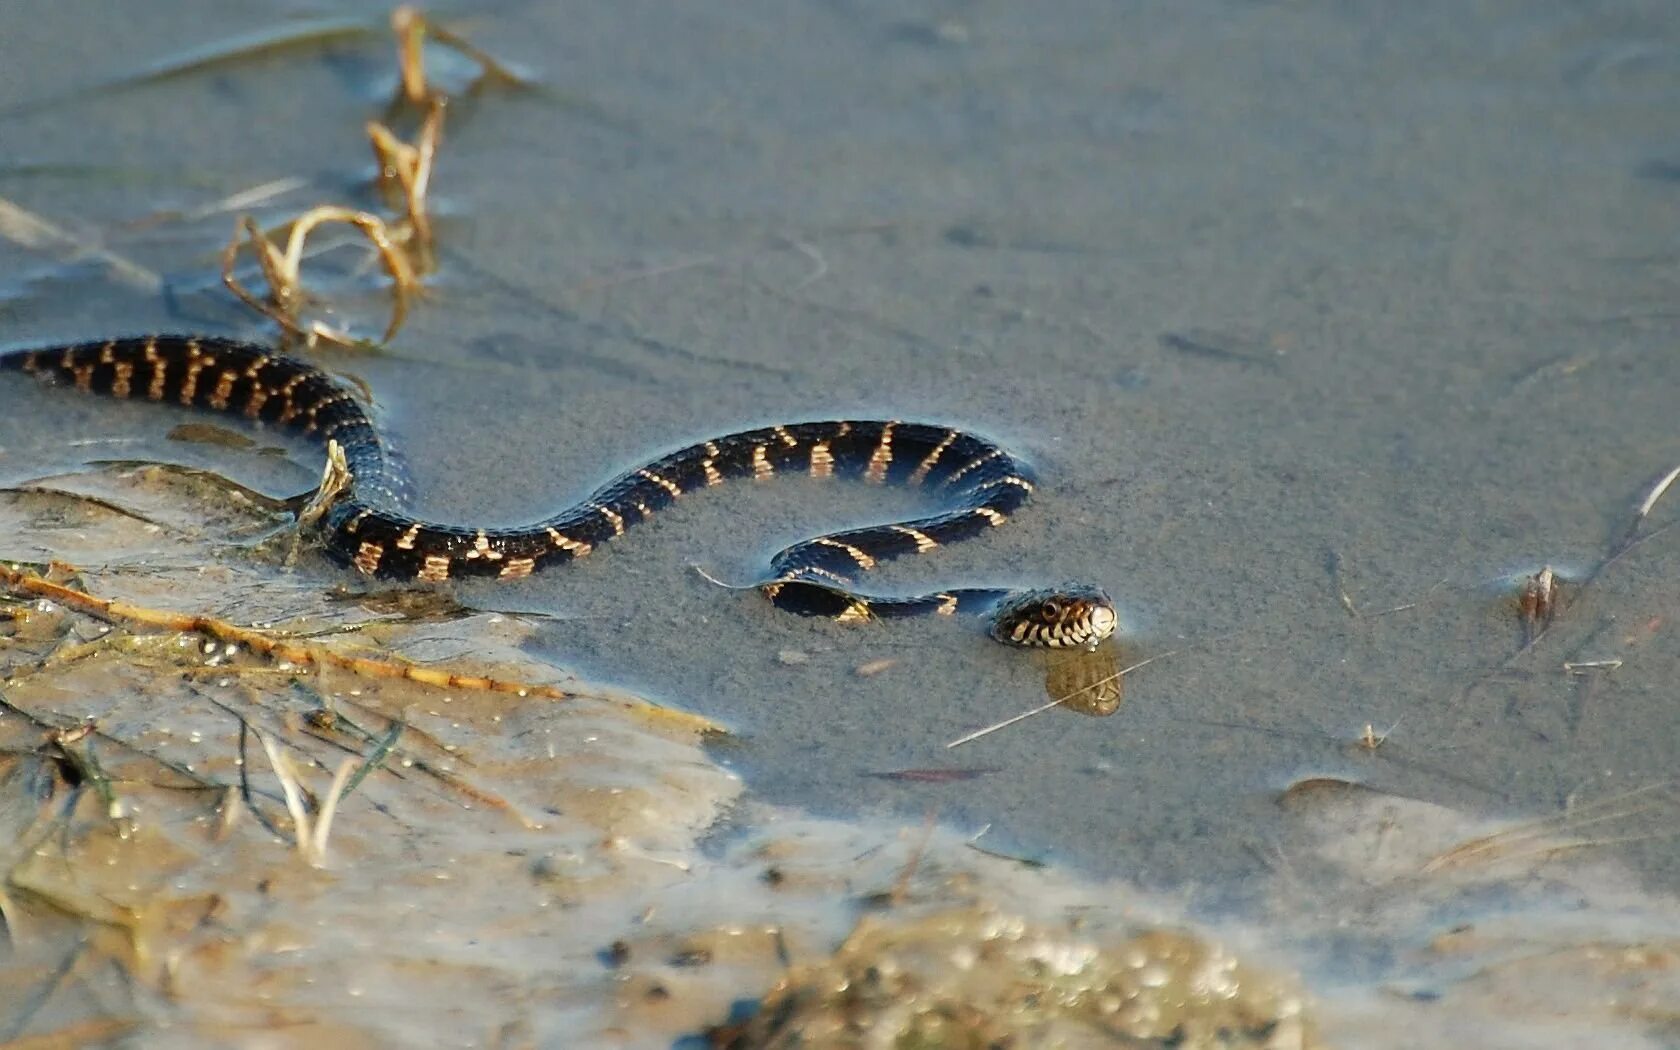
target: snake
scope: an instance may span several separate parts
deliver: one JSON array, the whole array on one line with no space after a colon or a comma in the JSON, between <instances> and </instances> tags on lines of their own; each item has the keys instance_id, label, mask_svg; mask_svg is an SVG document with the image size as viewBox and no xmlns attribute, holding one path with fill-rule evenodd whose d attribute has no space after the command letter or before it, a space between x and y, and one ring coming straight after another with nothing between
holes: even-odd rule
<instances>
[{"instance_id":1,"label":"snake","mask_svg":"<svg viewBox=\"0 0 1680 1050\"><path fill-rule=\"evenodd\" d=\"M478 576L512 580L581 558L689 494L736 478L764 481L785 473L924 488L936 497L940 512L910 520L828 533L788 546L771 556L767 578L754 586L778 609L845 622L990 611L989 635L1007 645L1091 649L1114 633L1118 619L1113 603L1100 587L1080 583L1033 589L963 588L910 597L873 596L854 590L854 579L885 560L930 552L999 527L1029 500L1036 484L1026 465L999 445L960 428L897 420L838 420L791 423L744 430L687 446L613 477L584 500L535 523L513 527L475 527L425 521L405 513L407 473L353 387L318 366L256 343L207 335L151 335L39 347L0 354L0 370L25 372L85 392L201 409L280 428L341 456L346 482L313 521L329 558L368 577L435 583Z\"/></svg>"}]
</instances>

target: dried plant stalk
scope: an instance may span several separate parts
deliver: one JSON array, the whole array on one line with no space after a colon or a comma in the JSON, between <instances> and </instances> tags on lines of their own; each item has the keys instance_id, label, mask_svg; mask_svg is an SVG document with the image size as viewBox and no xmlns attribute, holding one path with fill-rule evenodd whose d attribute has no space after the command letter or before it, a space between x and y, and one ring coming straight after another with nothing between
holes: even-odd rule
<instances>
[{"instance_id":1,"label":"dried plant stalk","mask_svg":"<svg viewBox=\"0 0 1680 1050\"><path fill-rule=\"evenodd\" d=\"M1522 581L1518 597L1518 613L1524 632L1524 648L1531 647L1536 640L1549 629L1562 605L1562 596L1559 578L1551 566L1547 565Z\"/></svg>"},{"instance_id":2,"label":"dried plant stalk","mask_svg":"<svg viewBox=\"0 0 1680 1050\"><path fill-rule=\"evenodd\" d=\"M0 586L15 593L52 600L68 608L113 624L128 624L201 635L226 643L241 646L266 658L312 668L333 667L367 678L403 679L438 688L507 693L562 701L591 694L571 693L554 686L457 673L394 659L347 655L324 646L315 645L205 615L161 610L99 597L12 566L0 565ZM53 569L75 571L55 563Z\"/></svg>"},{"instance_id":3,"label":"dried plant stalk","mask_svg":"<svg viewBox=\"0 0 1680 1050\"><path fill-rule=\"evenodd\" d=\"M417 104L426 101L430 93L424 70L423 45L428 22L412 5L402 4L393 9L390 18L391 28L397 38L399 75L402 95L407 101Z\"/></svg>"},{"instance_id":4,"label":"dried plant stalk","mask_svg":"<svg viewBox=\"0 0 1680 1050\"><path fill-rule=\"evenodd\" d=\"M443 97L429 85L424 68L423 45L427 36L473 61L480 69L479 82L492 82L517 87L529 87L528 81L486 52L478 48L461 36L431 21L422 11L412 5L404 4L393 9L391 16L391 28L397 39L400 95L405 102L418 105Z\"/></svg>"},{"instance_id":5,"label":"dried plant stalk","mask_svg":"<svg viewBox=\"0 0 1680 1050\"><path fill-rule=\"evenodd\" d=\"M405 319L409 297L420 293L417 273L430 271L434 233L427 202L448 96L428 84L424 66L424 43L427 36L469 58L480 67L479 80L526 86L524 78L457 35L431 22L419 9L405 3L391 12L391 28L397 39L401 100L426 109L415 140L407 143L385 123L370 121L366 128L375 155L381 182L402 192L404 215L390 223L374 215L335 205L320 205L295 219L284 249L276 247L249 216L242 216L222 256L223 282L236 297L280 326L287 335L309 347L324 342L353 348L359 341L319 320L304 322L299 311L307 297L299 273L304 244L310 232L321 223L347 223L356 227L373 245L393 283L393 309L381 342L392 340ZM266 296L258 296L236 279L234 268L241 246L248 246L262 271L268 287Z\"/></svg>"},{"instance_id":6,"label":"dried plant stalk","mask_svg":"<svg viewBox=\"0 0 1680 1050\"><path fill-rule=\"evenodd\" d=\"M412 144L402 141L388 126L372 120L365 126L372 145L382 185L395 184L401 191L405 206L404 221L410 230L409 242L414 250L429 257L433 236L427 205L427 195L442 128L444 109L444 100L435 98L430 102L416 142Z\"/></svg>"},{"instance_id":7,"label":"dried plant stalk","mask_svg":"<svg viewBox=\"0 0 1680 1050\"><path fill-rule=\"evenodd\" d=\"M283 251L275 245L250 216L242 216L221 257L223 283L243 302L276 322L288 333L312 347L323 341L345 346L359 345L351 336L318 320L304 323L298 310L306 298L300 272L305 242L316 227L329 222L353 225L373 245L393 283L393 309L381 341L390 341L406 318L408 300L422 291L410 261L398 245L400 240L379 216L336 205L321 205L309 210L293 222ZM243 285L234 273L242 237L256 258L269 290L267 298L260 298Z\"/></svg>"}]
</instances>

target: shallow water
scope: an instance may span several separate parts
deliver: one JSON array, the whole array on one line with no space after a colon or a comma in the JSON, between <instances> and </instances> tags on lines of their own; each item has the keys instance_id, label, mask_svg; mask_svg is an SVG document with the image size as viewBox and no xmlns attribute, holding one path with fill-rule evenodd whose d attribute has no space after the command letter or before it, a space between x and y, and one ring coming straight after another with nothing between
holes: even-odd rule
<instances>
[{"instance_id":1,"label":"shallow water","mask_svg":"<svg viewBox=\"0 0 1680 1050\"><path fill-rule=\"evenodd\" d=\"M920 418L971 426L1024 452L1045 480L1034 505L994 536L892 569L891 584L1099 581L1118 597L1134 658L1177 651L1130 676L1126 705L1110 720L1048 714L950 753L944 743L1041 701L1042 666L942 620L855 629L796 620L704 582L690 566L745 580L784 542L912 505L896 494L798 484L714 493L674 510L570 571L460 593L478 607L548 613L526 645L534 656L726 722L739 736L714 750L758 799L827 816L919 821L927 810L998 849L1169 890L1202 906L1253 905L1289 824L1278 793L1305 776L1334 776L1475 814L1539 815L1670 778L1680 731L1672 534L1638 546L1598 578L1540 645L1522 655L1508 577L1550 564L1582 573L1612 549L1649 484L1680 459L1673 419L1676 254L1680 24L1666 3L1540 5L1510 2L1384 8L1197 2L1173 5L748 3L703 12L658 4L466 6L456 12L475 42L540 74L541 92L482 94L452 109L437 180L442 262L430 295L385 356L332 359L368 381L411 456L426 511L453 521L511 522L538 517L652 454L743 425L836 415ZM7 345L181 328L267 334L221 292L213 274L230 216L138 222L287 175L306 185L258 214L271 221L324 198L368 202L362 126L391 87L389 42L376 34L130 81L208 43L279 24L270 7L179 3L108 41L93 6L22 2L0 38L0 195L161 274L168 293L48 250L0 245L0 309ZM315 465L164 442L178 416L48 394L11 378L0 389L0 480L11 483L113 455L65 442L122 436L120 457L187 460L282 495L309 487ZM1657 890L1675 890L1674 844L1641 828L1613 849ZM346 279L326 293L367 331L382 323L370 281ZM867 774L949 765L992 771L943 785ZM375 4L294 7L301 14L383 18ZM1564 661L1615 660L1613 673L1571 677ZM1390 736L1374 753L1354 744L1367 723ZM715 850L751 829L715 829Z\"/></svg>"}]
</instances>

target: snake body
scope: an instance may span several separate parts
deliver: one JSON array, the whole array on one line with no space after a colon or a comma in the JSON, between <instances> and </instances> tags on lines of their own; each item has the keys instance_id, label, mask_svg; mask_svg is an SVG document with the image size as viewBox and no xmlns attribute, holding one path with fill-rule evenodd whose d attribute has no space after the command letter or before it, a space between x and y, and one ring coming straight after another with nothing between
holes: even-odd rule
<instances>
[{"instance_id":1,"label":"snake body","mask_svg":"<svg viewBox=\"0 0 1680 1050\"><path fill-rule=\"evenodd\" d=\"M932 516L822 535L787 547L773 556L762 592L779 608L846 621L994 608L992 634L1008 643L1057 646L1093 645L1115 629L1114 609L1098 588L1071 586L1049 591L956 589L910 598L872 597L851 590L852 580L884 560L930 551L999 527L1030 498L1035 486L1026 466L996 444L956 428L893 420L844 420L795 423L746 430L688 446L613 478L584 500L541 521L513 528L478 528L422 521L402 512L405 476L363 404L349 386L312 364L248 342L208 336L160 335L36 348L0 355L0 369L33 373L93 393L182 405L267 423L342 450L350 482L318 522L327 554L369 576L434 582L467 577L514 579L584 556L685 495L736 478L762 480L789 473L919 487L936 493L943 509Z\"/></svg>"}]
</instances>

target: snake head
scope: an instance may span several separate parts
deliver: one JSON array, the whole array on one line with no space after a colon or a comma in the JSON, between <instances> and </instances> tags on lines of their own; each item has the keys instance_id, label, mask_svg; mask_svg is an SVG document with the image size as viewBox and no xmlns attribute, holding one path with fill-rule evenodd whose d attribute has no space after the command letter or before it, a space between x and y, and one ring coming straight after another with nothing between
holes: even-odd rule
<instances>
[{"instance_id":1,"label":"snake head","mask_svg":"<svg viewBox=\"0 0 1680 1050\"><path fill-rule=\"evenodd\" d=\"M1010 645L1061 648L1081 647L1093 648L1114 633L1118 623L1117 613L1109 596L1100 587L1070 584L1058 588L1018 592L1002 600L993 615L991 634L996 640Z\"/></svg>"}]
</instances>

